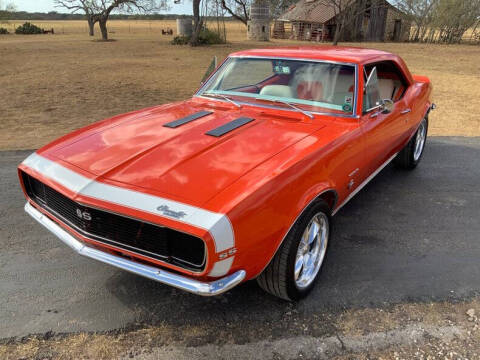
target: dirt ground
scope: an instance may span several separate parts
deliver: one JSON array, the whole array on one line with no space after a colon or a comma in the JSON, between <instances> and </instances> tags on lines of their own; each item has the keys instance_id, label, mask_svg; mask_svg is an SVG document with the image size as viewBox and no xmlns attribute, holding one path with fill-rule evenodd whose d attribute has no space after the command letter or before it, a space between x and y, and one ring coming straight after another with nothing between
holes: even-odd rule
<instances>
[{"instance_id":1,"label":"dirt ground","mask_svg":"<svg viewBox=\"0 0 480 360\"><path fill-rule=\"evenodd\" d=\"M3 340L0 344L0 359L123 359L129 358L148 359L193 359L208 358L207 354L216 354L216 358L229 359L337 359L341 360L366 359L414 359L471 360L480 359L480 302L474 301L456 304L446 303L412 304L400 305L385 309L368 309L347 310L323 321L331 321L331 332L318 338L299 335L290 338L287 333L283 339L258 339L258 343L236 344L234 339L222 340L218 338L208 347L195 345L205 332L200 325L180 329L176 327L164 326L115 333L62 335L49 333L20 339ZM295 314L287 314L288 321L295 322Z\"/></svg>"},{"instance_id":2,"label":"dirt ground","mask_svg":"<svg viewBox=\"0 0 480 360\"><path fill-rule=\"evenodd\" d=\"M299 44L288 40L276 40L266 43L245 41L245 27L239 23L227 24L228 44L208 47L171 46L169 42L172 36L161 36L161 28L175 28L173 21L110 21L111 37L117 41L107 42L92 41L86 34L86 23L81 21L33 22L43 27L56 29L55 35L36 35L32 36L0 35L0 149L29 149L36 148L72 130L107 117L145 107L183 99L190 97L197 87L213 56L223 59L228 53L247 48ZM429 76L433 82L438 110L431 116L430 135L480 136L480 119L477 114L480 107L480 99L477 95L480 84L480 46L462 45L449 46L416 44L372 43L354 45L373 47L398 53L405 59L412 72ZM15 23L4 25L12 30Z\"/></svg>"}]
</instances>

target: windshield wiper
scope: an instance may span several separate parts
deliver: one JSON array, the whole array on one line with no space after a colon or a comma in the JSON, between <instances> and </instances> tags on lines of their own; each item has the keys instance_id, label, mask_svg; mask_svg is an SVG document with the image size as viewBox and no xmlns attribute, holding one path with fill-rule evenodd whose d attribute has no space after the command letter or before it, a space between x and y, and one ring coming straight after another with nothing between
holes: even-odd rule
<instances>
[{"instance_id":1,"label":"windshield wiper","mask_svg":"<svg viewBox=\"0 0 480 360\"><path fill-rule=\"evenodd\" d=\"M295 110L302 113L303 114L311 119L315 118L314 117L313 114L308 111L302 109L296 106L289 102L281 100L276 99L260 98L256 98L256 100L265 101L269 101L275 103L280 103L286 105Z\"/></svg>"},{"instance_id":2,"label":"windshield wiper","mask_svg":"<svg viewBox=\"0 0 480 360\"><path fill-rule=\"evenodd\" d=\"M228 101L229 102L235 105L236 107L241 108L242 106L238 103L229 97L225 95L214 93L203 93L202 95L214 97L219 98L221 98Z\"/></svg>"}]
</instances>

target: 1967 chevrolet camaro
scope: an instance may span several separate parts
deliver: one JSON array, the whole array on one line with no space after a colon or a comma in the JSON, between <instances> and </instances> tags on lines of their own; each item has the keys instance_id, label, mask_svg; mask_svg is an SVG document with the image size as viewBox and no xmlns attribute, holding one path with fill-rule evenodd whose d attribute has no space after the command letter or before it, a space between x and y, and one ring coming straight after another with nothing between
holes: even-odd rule
<instances>
[{"instance_id":1,"label":"1967 chevrolet camaro","mask_svg":"<svg viewBox=\"0 0 480 360\"><path fill-rule=\"evenodd\" d=\"M263 289L283 299L297 300L307 295L318 276L327 251L332 216L390 162L407 169L414 169L421 159L427 136L432 87L427 77L411 75L402 59L390 53L367 49L332 47L297 47L250 50L231 54L203 84L190 100L145 109L107 119L71 133L38 150L19 165L19 178L27 200L25 211L80 254L157 281L200 295L218 295L244 281L255 278Z\"/></svg>"}]
</instances>

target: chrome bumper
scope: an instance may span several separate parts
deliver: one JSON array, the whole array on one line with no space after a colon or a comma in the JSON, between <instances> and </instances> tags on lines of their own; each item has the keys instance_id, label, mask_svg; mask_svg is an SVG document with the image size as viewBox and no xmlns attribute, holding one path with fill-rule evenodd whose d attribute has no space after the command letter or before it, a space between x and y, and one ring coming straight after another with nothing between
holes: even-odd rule
<instances>
[{"instance_id":1,"label":"chrome bumper","mask_svg":"<svg viewBox=\"0 0 480 360\"><path fill-rule=\"evenodd\" d=\"M220 294L227 291L240 283L245 277L246 273L244 270L240 270L230 275L215 281L209 282L202 282L150 266L145 265L119 257L110 254L87 246L76 239L53 221L33 207L28 201L25 206L25 211L36 220L79 254L105 263L130 272L198 295L207 296L212 296Z\"/></svg>"}]
</instances>

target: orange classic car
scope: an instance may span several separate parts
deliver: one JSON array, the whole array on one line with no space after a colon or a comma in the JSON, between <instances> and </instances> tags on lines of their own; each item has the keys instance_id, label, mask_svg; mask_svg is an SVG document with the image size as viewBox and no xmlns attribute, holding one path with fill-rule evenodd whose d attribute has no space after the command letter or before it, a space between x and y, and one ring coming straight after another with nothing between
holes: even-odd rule
<instances>
[{"instance_id":1,"label":"orange classic car","mask_svg":"<svg viewBox=\"0 0 480 360\"><path fill-rule=\"evenodd\" d=\"M18 166L19 178L27 200L25 209L32 217L80 254L174 287L205 296L220 294L247 280L254 279L269 293L287 300L297 300L307 295L318 277L328 248L332 218L345 204L391 161L404 169L414 169L421 160L427 136L428 114L435 107L431 100L432 87L427 77L411 75L401 57L385 52L368 49L336 47L290 47L241 51L229 55L207 79L191 99L132 112L95 123L65 136L33 153Z\"/></svg>"}]
</instances>

